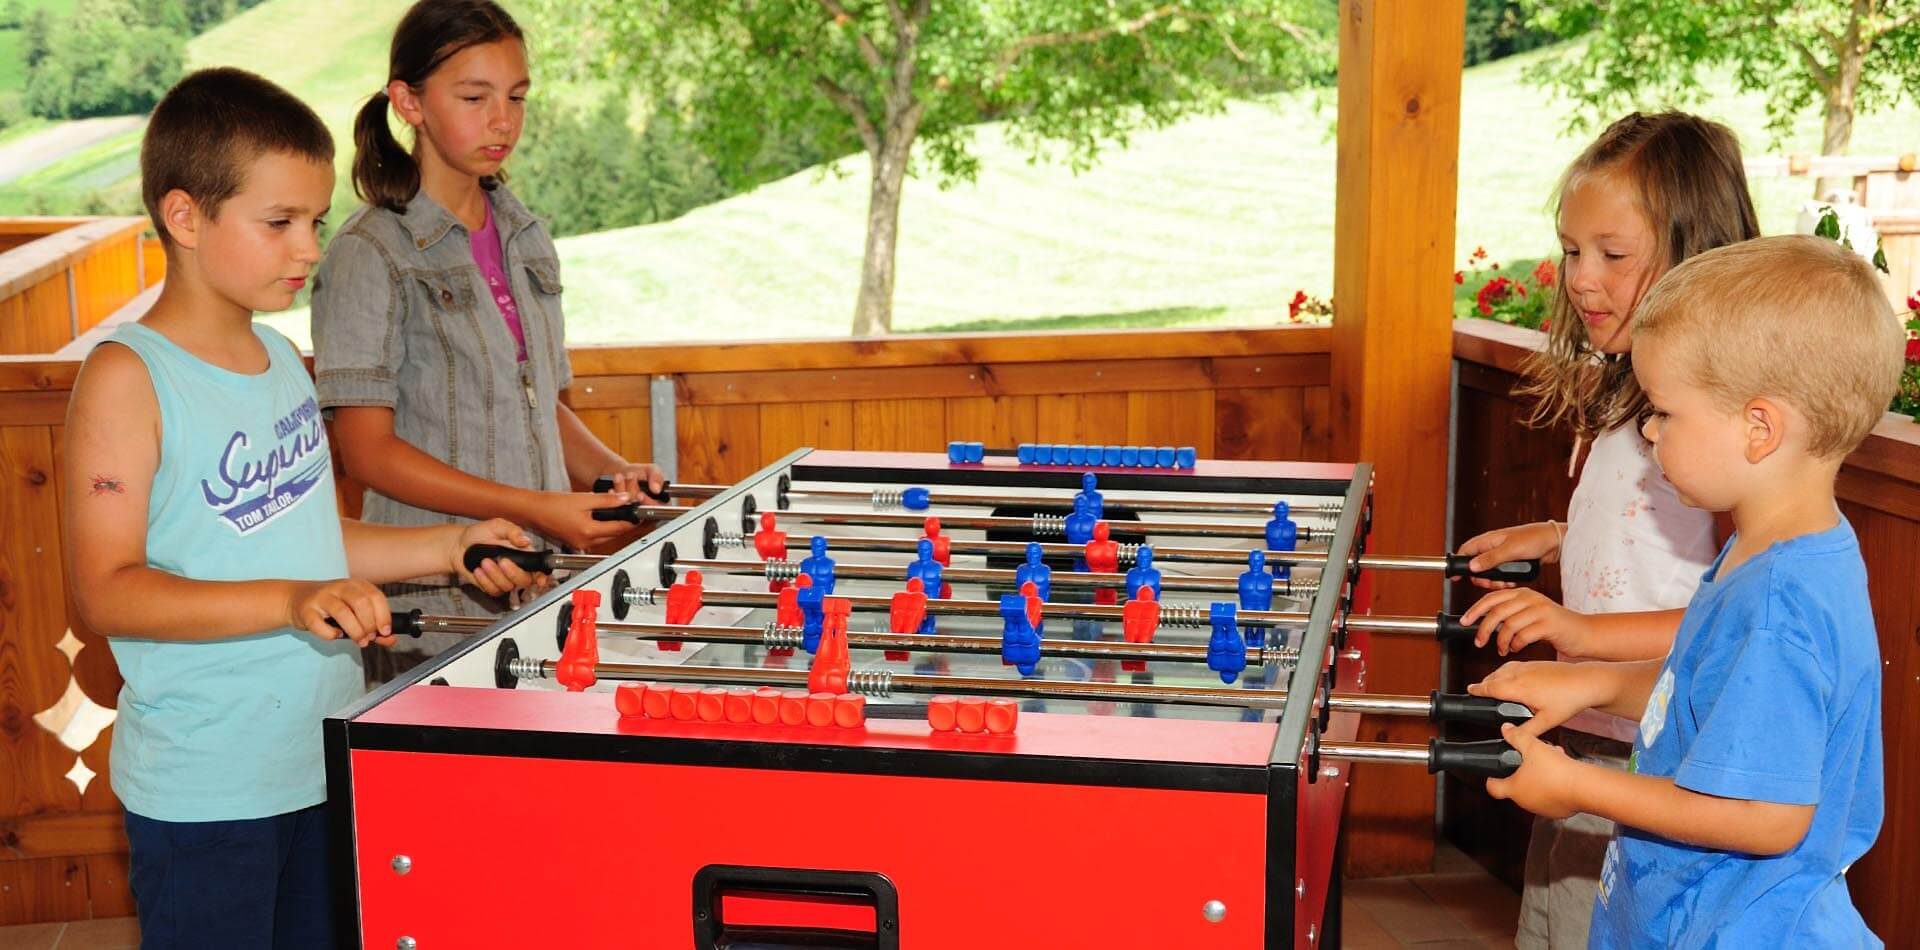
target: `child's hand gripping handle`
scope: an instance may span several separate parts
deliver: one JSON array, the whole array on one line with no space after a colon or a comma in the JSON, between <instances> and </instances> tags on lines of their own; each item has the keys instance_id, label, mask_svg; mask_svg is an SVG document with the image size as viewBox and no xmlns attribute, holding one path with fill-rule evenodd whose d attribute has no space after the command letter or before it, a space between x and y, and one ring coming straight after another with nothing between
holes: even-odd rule
<instances>
[{"instance_id":1,"label":"child's hand gripping handle","mask_svg":"<svg viewBox=\"0 0 1920 950\"><path fill-rule=\"evenodd\" d=\"M1539 576L1541 564L1540 559L1514 560L1503 562L1483 571L1474 571L1469 568L1473 555L1448 554L1446 558L1445 575L1450 578L1468 577L1515 583L1536 580Z\"/></svg>"},{"instance_id":2,"label":"child's hand gripping handle","mask_svg":"<svg viewBox=\"0 0 1920 950\"><path fill-rule=\"evenodd\" d=\"M548 552L517 549L501 545L477 544L467 547L463 554L462 563L469 573L477 571L481 562L488 559L509 562L530 573L553 573Z\"/></svg>"},{"instance_id":3,"label":"child's hand gripping handle","mask_svg":"<svg viewBox=\"0 0 1920 950\"><path fill-rule=\"evenodd\" d=\"M1428 772L1433 773L1447 771L1456 775L1495 778L1505 778L1517 771L1522 763L1521 753L1501 739L1467 742L1446 742L1436 738L1429 740Z\"/></svg>"},{"instance_id":4,"label":"child's hand gripping handle","mask_svg":"<svg viewBox=\"0 0 1920 950\"><path fill-rule=\"evenodd\" d=\"M661 504L671 503L671 481L663 479L660 491L656 493L647 492ZM611 476L600 476L594 482L591 490L596 493L603 493L612 492L614 483ZM603 520L616 520L614 519L599 519Z\"/></svg>"},{"instance_id":5,"label":"child's hand gripping handle","mask_svg":"<svg viewBox=\"0 0 1920 950\"><path fill-rule=\"evenodd\" d=\"M419 638L422 633L421 619L423 611L417 608L401 613L390 614L391 636ZM335 619L328 617L325 622L335 629L342 629Z\"/></svg>"},{"instance_id":6,"label":"child's hand gripping handle","mask_svg":"<svg viewBox=\"0 0 1920 950\"><path fill-rule=\"evenodd\" d=\"M1444 643L1457 641L1471 643L1477 635L1477 627L1461 623L1459 616L1440 613L1436 615L1436 638Z\"/></svg>"}]
</instances>

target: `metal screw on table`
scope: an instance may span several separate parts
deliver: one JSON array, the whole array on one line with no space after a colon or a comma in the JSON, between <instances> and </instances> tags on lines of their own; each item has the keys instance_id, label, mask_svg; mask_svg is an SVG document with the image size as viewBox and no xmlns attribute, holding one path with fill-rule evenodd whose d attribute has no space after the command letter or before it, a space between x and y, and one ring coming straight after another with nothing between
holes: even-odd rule
<instances>
[{"instance_id":1,"label":"metal screw on table","mask_svg":"<svg viewBox=\"0 0 1920 950\"><path fill-rule=\"evenodd\" d=\"M1227 907L1221 900L1208 900L1203 906L1203 916L1209 923L1217 923L1225 918Z\"/></svg>"},{"instance_id":2,"label":"metal screw on table","mask_svg":"<svg viewBox=\"0 0 1920 950\"><path fill-rule=\"evenodd\" d=\"M1330 765L1321 767L1320 776L1326 779L1338 779L1340 775L1339 767Z\"/></svg>"},{"instance_id":3,"label":"metal screw on table","mask_svg":"<svg viewBox=\"0 0 1920 950\"><path fill-rule=\"evenodd\" d=\"M1317 924L1310 925L1307 936L1307 940L1310 945L1317 944Z\"/></svg>"},{"instance_id":4,"label":"metal screw on table","mask_svg":"<svg viewBox=\"0 0 1920 950\"><path fill-rule=\"evenodd\" d=\"M413 863L410 857L404 854L400 854L393 857L390 863L392 868L396 874L404 876L410 872Z\"/></svg>"},{"instance_id":5,"label":"metal screw on table","mask_svg":"<svg viewBox=\"0 0 1920 950\"><path fill-rule=\"evenodd\" d=\"M1304 877L1296 880L1296 896L1297 900L1303 900L1306 890Z\"/></svg>"},{"instance_id":6,"label":"metal screw on table","mask_svg":"<svg viewBox=\"0 0 1920 950\"><path fill-rule=\"evenodd\" d=\"M397 939L396 944L397 950L416 950L416 943L415 939L409 936L402 936Z\"/></svg>"}]
</instances>

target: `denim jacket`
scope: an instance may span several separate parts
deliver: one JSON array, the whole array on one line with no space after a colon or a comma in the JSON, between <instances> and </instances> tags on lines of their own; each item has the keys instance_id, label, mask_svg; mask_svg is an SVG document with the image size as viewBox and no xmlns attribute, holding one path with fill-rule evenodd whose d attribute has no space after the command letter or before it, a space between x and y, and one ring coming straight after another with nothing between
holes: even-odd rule
<instances>
[{"instance_id":1,"label":"denim jacket","mask_svg":"<svg viewBox=\"0 0 1920 950\"><path fill-rule=\"evenodd\" d=\"M560 391L572 382L566 350L557 254L547 229L503 186L488 193L503 246L503 260L525 334L527 360L519 362L514 339L473 258L467 228L422 190L409 202L404 215L368 205L351 216L333 239L312 280L312 325L316 384L320 407L379 406L393 408L395 435L441 461L481 478L527 489L561 491L570 489L555 415ZM395 608L482 616L498 609L499 603L472 589L462 591L450 575L431 583L388 586ZM433 525L471 520L407 505L368 488L362 517L371 522L400 525Z\"/></svg>"}]
</instances>

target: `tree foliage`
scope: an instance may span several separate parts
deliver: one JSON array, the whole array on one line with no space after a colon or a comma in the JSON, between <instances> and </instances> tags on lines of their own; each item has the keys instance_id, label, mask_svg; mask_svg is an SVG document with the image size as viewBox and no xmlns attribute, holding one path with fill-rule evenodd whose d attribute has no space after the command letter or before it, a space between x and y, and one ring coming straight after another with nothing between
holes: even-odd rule
<instances>
[{"instance_id":1,"label":"tree foliage","mask_svg":"<svg viewBox=\"0 0 1920 950\"><path fill-rule=\"evenodd\" d=\"M650 2L541 0L535 17L569 49L553 59L580 64L586 75L611 79L685 115L686 128L725 181L754 177L773 143L785 143L826 156L867 155L873 180L861 298L856 305L856 332L883 330L890 324L893 254L902 175L927 172L945 184L975 177L974 128L983 121L1005 121L1010 138L1035 153L1087 168L1104 147L1193 113L1220 110L1231 95L1267 91L1330 77L1335 53L1333 5L1320 0L1104 0L949 0L654 0ZM592 23L588 36L566 24Z\"/></svg>"},{"instance_id":2,"label":"tree foliage","mask_svg":"<svg viewBox=\"0 0 1920 950\"><path fill-rule=\"evenodd\" d=\"M1575 123L1585 126L1648 100L1682 104L1701 99L1705 72L1729 67L1740 91L1764 93L1770 131L1781 136L1808 107L1820 106L1824 117L1823 154L1845 153L1855 112L1882 109L1920 90L1920 0L1521 0L1533 25L1565 37L1586 37L1534 71L1534 77L1569 97L1578 107Z\"/></svg>"}]
</instances>

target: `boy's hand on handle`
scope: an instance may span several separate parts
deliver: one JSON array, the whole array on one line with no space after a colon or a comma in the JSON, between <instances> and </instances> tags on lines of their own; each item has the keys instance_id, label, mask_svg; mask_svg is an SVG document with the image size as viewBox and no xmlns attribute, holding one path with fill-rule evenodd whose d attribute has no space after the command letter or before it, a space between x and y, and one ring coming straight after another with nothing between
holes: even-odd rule
<instances>
[{"instance_id":1,"label":"boy's hand on handle","mask_svg":"<svg viewBox=\"0 0 1920 950\"><path fill-rule=\"evenodd\" d=\"M1523 756L1521 767L1507 778L1488 778L1486 788L1493 798L1510 800L1534 814L1550 818L1565 818L1580 810L1576 793L1581 766L1557 747L1538 738L1511 724L1501 726L1502 737Z\"/></svg>"},{"instance_id":2,"label":"boy's hand on handle","mask_svg":"<svg viewBox=\"0 0 1920 950\"><path fill-rule=\"evenodd\" d=\"M1473 571L1487 571L1505 562L1538 559L1545 564L1557 562L1563 533L1551 522L1538 522L1486 532L1469 539L1461 545L1456 553L1473 557L1468 568ZM1501 589L1515 587L1512 582L1473 577L1470 582L1485 589Z\"/></svg>"},{"instance_id":3,"label":"boy's hand on handle","mask_svg":"<svg viewBox=\"0 0 1920 950\"><path fill-rule=\"evenodd\" d=\"M612 493L572 492L540 492L527 508L524 519L532 528L548 538L578 550L585 550L601 543L627 535L635 530L633 524L623 521L600 521L593 518L594 510L623 506L634 502L632 494L616 491Z\"/></svg>"},{"instance_id":4,"label":"boy's hand on handle","mask_svg":"<svg viewBox=\"0 0 1920 950\"><path fill-rule=\"evenodd\" d=\"M1579 664L1556 662L1510 662L1497 669L1484 680L1467 686L1468 694L1520 702L1533 710L1533 717L1517 727L1529 736L1537 737L1588 709L1605 704L1612 697L1604 695L1604 683Z\"/></svg>"},{"instance_id":5,"label":"boy's hand on handle","mask_svg":"<svg viewBox=\"0 0 1920 950\"><path fill-rule=\"evenodd\" d=\"M1525 587L1495 591L1485 595L1460 617L1461 624L1478 627L1474 645L1479 648L1494 640L1499 654L1504 656L1537 642L1551 643L1562 653L1577 656L1588 656L1592 633L1592 623L1587 616L1565 608L1540 592Z\"/></svg>"},{"instance_id":6,"label":"boy's hand on handle","mask_svg":"<svg viewBox=\"0 0 1920 950\"><path fill-rule=\"evenodd\" d=\"M665 503L661 496L667 481L664 473L658 466L648 463L630 463L607 473L603 478L612 480L612 492L635 498L643 496L645 501L656 504Z\"/></svg>"},{"instance_id":7,"label":"boy's hand on handle","mask_svg":"<svg viewBox=\"0 0 1920 950\"><path fill-rule=\"evenodd\" d=\"M552 587L551 575L528 571L508 560L492 558L483 559L472 571L464 564L466 550L475 545L501 545L523 550L532 550L532 539L516 525L504 519L492 519L461 527L449 543L448 557L451 569L463 583L470 584L493 596L505 597L522 590L538 593Z\"/></svg>"},{"instance_id":8,"label":"boy's hand on handle","mask_svg":"<svg viewBox=\"0 0 1920 950\"><path fill-rule=\"evenodd\" d=\"M347 578L334 581L295 582L288 609L289 625L307 630L321 640L333 640L344 636L362 648L372 643L390 647L394 643L388 601L377 587L363 580Z\"/></svg>"}]
</instances>

